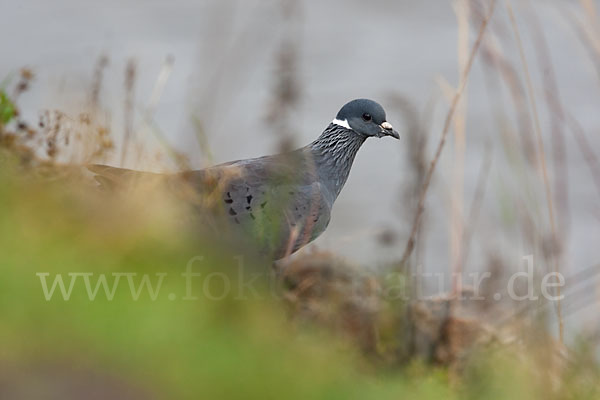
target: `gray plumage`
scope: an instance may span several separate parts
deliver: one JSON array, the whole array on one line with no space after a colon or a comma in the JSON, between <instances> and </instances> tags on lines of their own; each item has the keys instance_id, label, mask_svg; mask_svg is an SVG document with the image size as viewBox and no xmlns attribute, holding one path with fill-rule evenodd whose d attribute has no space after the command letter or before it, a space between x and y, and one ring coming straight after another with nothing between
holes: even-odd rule
<instances>
[{"instance_id":1,"label":"gray plumage","mask_svg":"<svg viewBox=\"0 0 600 400\"><path fill-rule=\"evenodd\" d=\"M353 161L360 147L369 136L392 136L398 138L398 134L385 119L385 113L380 105L370 100L360 99L346 104L340 111L335 119L314 142L302 148L288 153L230 162L205 169L166 175L134 171L98 165L89 167L104 186L125 183L131 179L157 178L166 181L170 191L180 193L182 183L192 188L198 201L187 199L191 203L195 203L197 214L204 216L195 222L213 226L222 231L230 231L250 240L263 254L277 260L296 251L319 236L328 226L333 205L348 178ZM208 198L214 199L213 204L202 201ZM205 219L210 215L210 223Z\"/></svg>"}]
</instances>

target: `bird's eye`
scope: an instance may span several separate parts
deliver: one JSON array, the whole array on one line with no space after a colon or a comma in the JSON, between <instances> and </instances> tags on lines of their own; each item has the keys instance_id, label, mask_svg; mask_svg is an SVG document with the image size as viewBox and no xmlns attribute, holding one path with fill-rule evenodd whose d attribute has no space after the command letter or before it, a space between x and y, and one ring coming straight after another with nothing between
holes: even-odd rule
<instances>
[{"instance_id":1,"label":"bird's eye","mask_svg":"<svg viewBox=\"0 0 600 400\"><path fill-rule=\"evenodd\" d=\"M372 116L368 113L366 113L362 115L363 120L367 121L371 121L372 120Z\"/></svg>"}]
</instances>

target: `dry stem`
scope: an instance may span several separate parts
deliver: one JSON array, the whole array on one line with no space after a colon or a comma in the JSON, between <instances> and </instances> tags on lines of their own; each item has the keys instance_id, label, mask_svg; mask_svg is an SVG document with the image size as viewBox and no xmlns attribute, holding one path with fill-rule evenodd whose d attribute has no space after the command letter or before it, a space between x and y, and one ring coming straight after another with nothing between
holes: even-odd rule
<instances>
[{"instance_id":1,"label":"dry stem","mask_svg":"<svg viewBox=\"0 0 600 400\"><path fill-rule=\"evenodd\" d=\"M522 42L510 0L505 0L508 13L515 36L524 70L529 97L534 118L534 123L537 142L538 146L539 160L542 171L548 210L553 242L557 240L557 234L552 196L547 168L546 161L546 157L543 140L541 132L541 126L532 82ZM559 338L561 343L564 343L564 322L562 317L561 302L557 299L556 307L556 311L559 327ZM559 268L558 263L555 256L551 258L554 263L554 272L559 273ZM561 287L557 285L557 297L560 298Z\"/></svg>"},{"instance_id":2,"label":"dry stem","mask_svg":"<svg viewBox=\"0 0 600 400\"><path fill-rule=\"evenodd\" d=\"M474 44L457 90L453 99L445 121L441 137L434 157L427 172L423 186L420 195L410 235L400 262L400 267L404 268L414 248L416 236L424 210L424 203L431 179L444 147L449 129L455 113L457 106L468 81L468 77L476 54L480 46L489 21L493 14L496 2L496 0L491 0L490 7L488 14L482 22L477 38Z\"/></svg>"}]
</instances>

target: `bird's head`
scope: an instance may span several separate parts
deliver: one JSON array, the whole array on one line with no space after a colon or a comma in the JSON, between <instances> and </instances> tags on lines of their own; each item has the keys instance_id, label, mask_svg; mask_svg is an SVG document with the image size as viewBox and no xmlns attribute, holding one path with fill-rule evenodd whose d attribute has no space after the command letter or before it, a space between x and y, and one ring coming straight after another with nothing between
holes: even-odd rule
<instances>
[{"instance_id":1,"label":"bird's head","mask_svg":"<svg viewBox=\"0 0 600 400\"><path fill-rule=\"evenodd\" d=\"M366 137L376 137L391 136L399 140L399 135L397 131L393 129L392 125L386 121L386 114L382 106L376 102L368 99L357 99L351 101L343 106L333 121L334 124L344 127Z\"/></svg>"}]
</instances>

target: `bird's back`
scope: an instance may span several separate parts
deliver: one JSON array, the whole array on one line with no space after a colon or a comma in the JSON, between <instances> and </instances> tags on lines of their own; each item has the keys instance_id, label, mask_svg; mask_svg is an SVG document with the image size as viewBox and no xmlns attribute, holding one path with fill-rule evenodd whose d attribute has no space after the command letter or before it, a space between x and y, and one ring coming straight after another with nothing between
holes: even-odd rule
<instances>
[{"instance_id":1,"label":"bird's back","mask_svg":"<svg viewBox=\"0 0 600 400\"><path fill-rule=\"evenodd\" d=\"M277 259L292 253L320 235L327 228L334 199L330 192L320 181L312 155L304 149L290 153L230 162L201 170L187 171L174 174L157 174L110 167L101 165L90 166L89 169L97 174L97 179L104 187L129 186L135 182L157 182L171 194L194 209L193 221L203 229L215 230L232 238L248 242L264 255Z\"/></svg>"}]
</instances>

